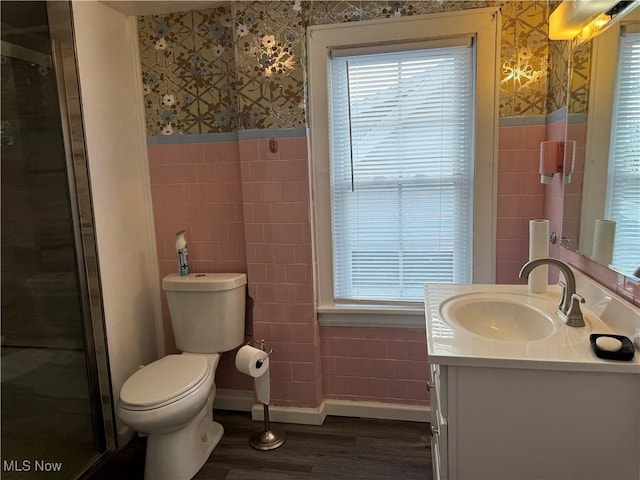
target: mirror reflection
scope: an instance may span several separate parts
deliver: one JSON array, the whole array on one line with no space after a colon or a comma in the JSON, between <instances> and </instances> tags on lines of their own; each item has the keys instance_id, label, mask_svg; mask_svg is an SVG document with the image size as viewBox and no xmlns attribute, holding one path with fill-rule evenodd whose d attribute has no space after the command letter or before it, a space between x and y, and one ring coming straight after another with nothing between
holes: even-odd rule
<instances>
[{"instance_id":1,"label":"mirror reflection","mask_svg":"<svg viewBox=\"0 0 640 480\"><path fill-rule=\"evenodd\" d=\"M594 39L574 46L571 56L564 169L562 245L628 276L640 276L640 17L640 8L635 8L631 15L610 27Z\"/></svg>"}]
</instances>

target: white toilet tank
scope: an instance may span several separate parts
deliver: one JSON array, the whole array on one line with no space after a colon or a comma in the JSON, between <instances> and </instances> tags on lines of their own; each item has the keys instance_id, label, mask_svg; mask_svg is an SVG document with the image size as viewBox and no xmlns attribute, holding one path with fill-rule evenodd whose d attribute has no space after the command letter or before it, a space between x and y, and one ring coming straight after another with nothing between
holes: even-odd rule
<instances>
[{"instance_id":1,"label":"white toilet tank","mask_svg":"<svg viewBox=\"0 0 640 480\"><path fill-rule=\"evenodd\" d=\"M231 350L243 343L244 339L246 291L246 275L242 273L193 273L186 276L173 273L163 278L163 288L166 293L176 345L179 351L197 353L219 353Z\"/></svg>"}]
</instances>

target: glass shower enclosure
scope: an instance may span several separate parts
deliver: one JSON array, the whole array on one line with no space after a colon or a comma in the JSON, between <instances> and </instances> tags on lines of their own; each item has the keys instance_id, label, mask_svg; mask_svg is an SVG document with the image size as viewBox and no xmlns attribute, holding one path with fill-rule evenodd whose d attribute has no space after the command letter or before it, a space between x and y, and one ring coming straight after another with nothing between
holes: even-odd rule
<instances>
[{"instance_id":1,"label":"glass shower enclosure","mask_svg":"<svg viewBox=\"0 0 640 480\"><path fill-rule=\"evenodd\" d=\"M3 2L1 6L1 224L1 432L2 478L77 478L109 448L110 408L106 408L100 392L109 381L100 379L100 365L107 362L97 352L105 350L94 240L92 234L90 200L84 157L73 156L81 149L73 148L73 141L82 146L80 115L70 115L75 103L67 97L74 79L64 78L63 68L63 46L52 41L47 2ZM68 4L61 2L55 8L66 8L69 21Z\"/></svg>"}]
</instances>

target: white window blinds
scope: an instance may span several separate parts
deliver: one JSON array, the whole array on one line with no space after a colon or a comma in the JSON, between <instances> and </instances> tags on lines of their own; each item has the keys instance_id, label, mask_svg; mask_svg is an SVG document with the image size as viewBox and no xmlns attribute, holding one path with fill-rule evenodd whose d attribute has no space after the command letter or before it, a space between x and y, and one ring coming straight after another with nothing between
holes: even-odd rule
<instances>
[{"instance_id":1,"label":"white window blinds","mask_svg":"<svg viewBox=\"0 0 640 480\"><path fill-rule=\"evenodd\" d=\"M617 221L612 266L627 275L632 275L640 265L640 90L640 33L623 33L620 38L618 61L614 98L611 142L609 160L609 175L607 187L607 197L606 218Z\"/></svg>"},{"instance_id":2,"label":"white window blinds","mask_svg":"<svg viewBox=\"0 0 640 480\"><path fill-rule=\"evenodd\" d=\"M474 139L474 57L470 39L465 46L423 48L377 54L332 54L330 69L330 138L334 297L339 302L366 300L421 302L425 283L469 283L472 278Z\"/></svg>"}]
</instances>

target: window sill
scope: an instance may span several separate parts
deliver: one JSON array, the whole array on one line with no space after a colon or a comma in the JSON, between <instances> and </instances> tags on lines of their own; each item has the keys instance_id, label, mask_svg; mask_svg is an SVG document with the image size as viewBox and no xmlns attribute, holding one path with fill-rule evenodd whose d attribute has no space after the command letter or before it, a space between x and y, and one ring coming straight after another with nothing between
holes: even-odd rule
<instances>
[{"instance_id":1,"label":"window sill","mask_svg":"<svg viewBox=\"0 0 640 480\"><path fill-rule=\"evenodd\" d=\"M364 327L403 328L412 329L425 327L425 320L424 309L419 307L402 307L394 306L390 307L382 306L361 306L334 305L330 306L321 306L317 308L319 326Z\"/></svg>"}]
</instances>

